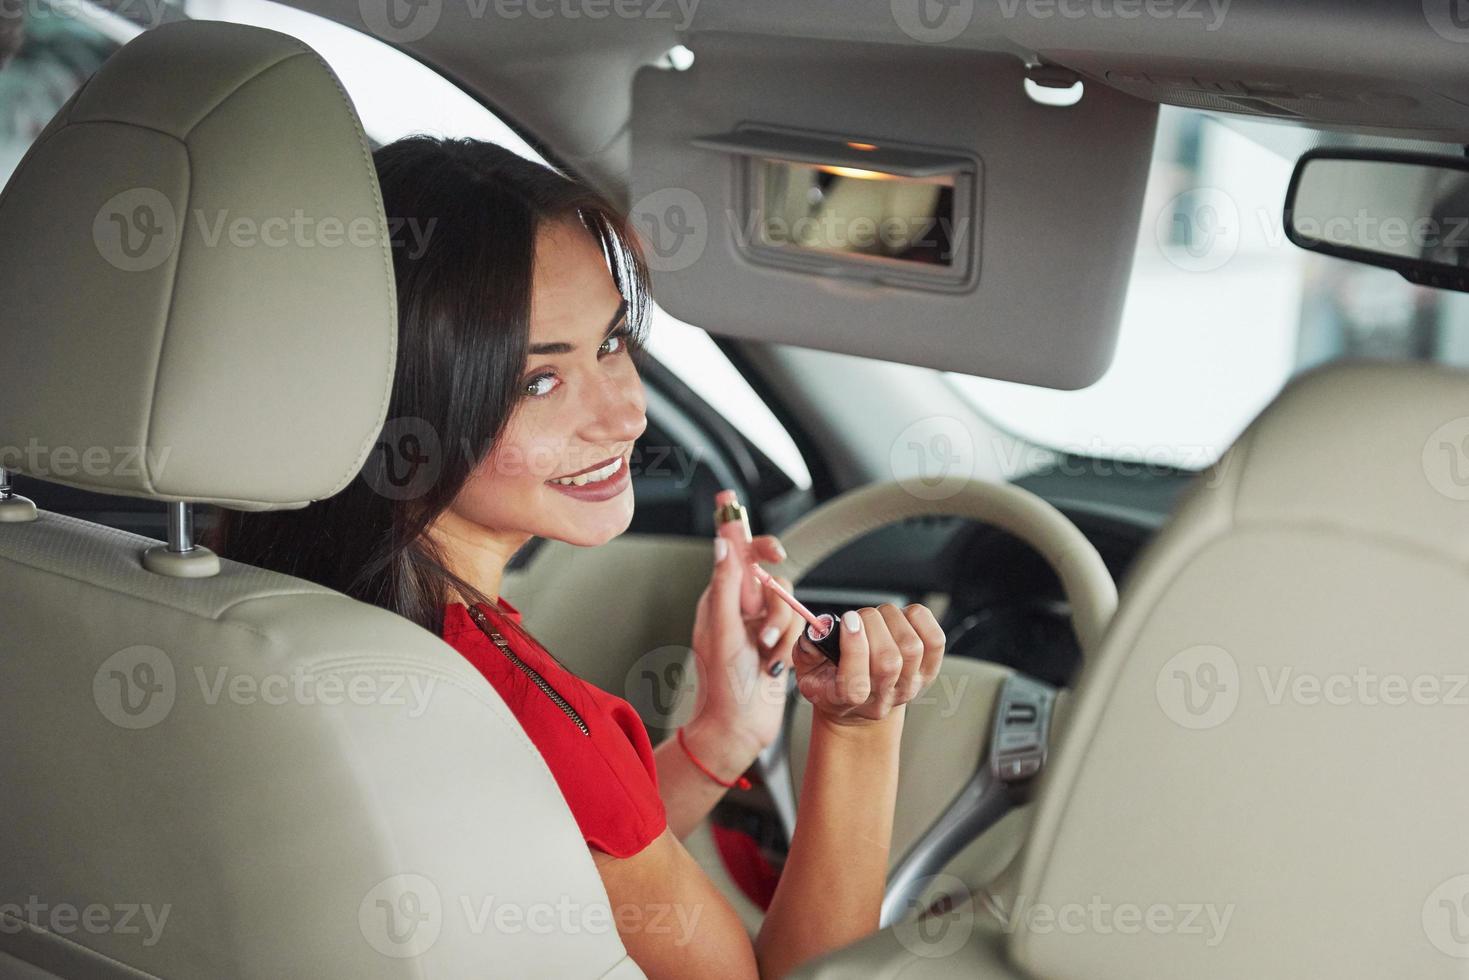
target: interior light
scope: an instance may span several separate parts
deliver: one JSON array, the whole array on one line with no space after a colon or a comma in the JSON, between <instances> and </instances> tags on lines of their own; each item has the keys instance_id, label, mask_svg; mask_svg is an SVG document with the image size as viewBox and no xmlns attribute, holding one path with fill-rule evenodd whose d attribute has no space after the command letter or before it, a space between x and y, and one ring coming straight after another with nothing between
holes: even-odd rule
<instances>
[{"instance_id":1,"label":"interior light","mask_svg":"<svg viewBox=\"0 0 1469 980\"><path fill-rule=\"evenodd\" d=\"M685 71L693 65L695 59L694 52L686 46L679 44L668 49L656 62L656 66L666 70Z\"/></svg>"},{"instance_id":2,"label":"interior light","mask_svg":"<svg viewBox=\"0 0 1469 980\"><path fill-rule=\"evenodd\" d=\"M882 172L835 165L822 165L815 168L823 172L841 176L870 180L892 180L897 179L895 175Z\"/></svg>"}]
</instances>

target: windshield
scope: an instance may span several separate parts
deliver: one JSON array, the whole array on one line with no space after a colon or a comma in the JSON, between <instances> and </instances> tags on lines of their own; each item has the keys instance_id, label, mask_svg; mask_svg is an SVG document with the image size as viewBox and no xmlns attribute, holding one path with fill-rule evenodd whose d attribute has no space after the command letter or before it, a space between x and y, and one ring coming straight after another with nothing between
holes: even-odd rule
<instances>
[{"instance_id":1,"label":"windshield","mask_svg":"<svg viewBox=\"0 0 1469 980\"><path fill-rule=\"evenodd\" d=\"M1297 155L1320 141L1340 145L1367 141L1263 122L1224 122L1199 112L1164 106L1160 118L1115 359L1102 379L1084 390L1067 392L949 373L948 378L979 410L1003 428L1029 441L1064 452L1197 470L1215 461L1292 375L1325 361L1346 357L1421 359L1469 365L1469 295L1410 285L1395 272L1305 252L1287 241L1280 221L1286 188Z\"/></svg>"}]
</instances>

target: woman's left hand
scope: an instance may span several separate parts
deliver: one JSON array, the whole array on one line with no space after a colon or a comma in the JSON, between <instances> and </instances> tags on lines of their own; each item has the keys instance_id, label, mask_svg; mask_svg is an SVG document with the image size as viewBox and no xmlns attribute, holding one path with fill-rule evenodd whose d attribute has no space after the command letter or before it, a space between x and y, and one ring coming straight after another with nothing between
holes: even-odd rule
<instances>
[{"instance_id":1,"label":"woman's left hand","mask_svg":"<svg viewBox=\"0 0 1469 980\"><path fill-rule=\"evenodd\" d=\"M702 709L692 723L707 725L725 737L747 743L753 754L770 744L779 733L784 716L793 651L804 622L786 603L775 600L765 589L760 590L766 598L764 613L747 619L741 614L740 593L743 577L750 573L740 554L724 538L715 538L715 560L710 580L698 602L692 643L699 669ZM776 536L762 535L753 538L752 557L771 563L783 561L786 555ZM790 580L774 575L775 580L789 589ZM779 674L771 675L771 664L781 663Z\"/></svg>"}]
</instances>

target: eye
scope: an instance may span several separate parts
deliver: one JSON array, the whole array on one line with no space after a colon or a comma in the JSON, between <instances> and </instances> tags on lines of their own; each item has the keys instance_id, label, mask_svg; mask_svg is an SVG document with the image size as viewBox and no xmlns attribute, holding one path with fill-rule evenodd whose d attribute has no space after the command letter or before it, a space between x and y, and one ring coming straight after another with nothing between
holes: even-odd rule
<instances>
[{"instance_id":1,"label":"eye","mask_svg":"<svg viewBox=\"0 0 1469 980\"><path fill-rule=\"evenodd\" d=\"M627 343L630 332L624 325L605 338L599 350L599 354L613 354L626 352Z\"/></svg>"},{"instance_id":2,"label":"eye","mask_svg":"<svg viewBox=\"0 0 1469 980\"><path fill-rule=\"evenodd\" d=\"M555 390L557 380L555 375L550 373L542 373L527 380L523 388L523 394L529 397L542 397Z\"/></svg>"}]
</instances>

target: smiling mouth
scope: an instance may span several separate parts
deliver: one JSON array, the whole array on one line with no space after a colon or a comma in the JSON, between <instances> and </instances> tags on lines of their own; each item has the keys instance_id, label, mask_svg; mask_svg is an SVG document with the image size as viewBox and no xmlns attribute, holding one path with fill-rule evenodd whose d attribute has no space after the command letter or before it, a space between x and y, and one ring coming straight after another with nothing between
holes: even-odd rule
<instances>
[{"instance_id":1,"label":"smiling mouth","mask_svg":"<svg viewBox=\"0 0 1469 980\"><path fill-rule=\"evenodd\" d=\"M567 486L580 486L592 483L602 482L617 475L624 464L624 457L618 456L588 468L578 473L567 476L553 478L544 482L552 484Z\"/></svg>"}]
</instances>

